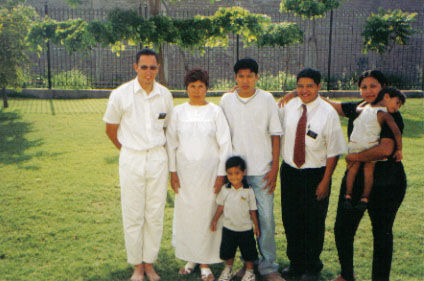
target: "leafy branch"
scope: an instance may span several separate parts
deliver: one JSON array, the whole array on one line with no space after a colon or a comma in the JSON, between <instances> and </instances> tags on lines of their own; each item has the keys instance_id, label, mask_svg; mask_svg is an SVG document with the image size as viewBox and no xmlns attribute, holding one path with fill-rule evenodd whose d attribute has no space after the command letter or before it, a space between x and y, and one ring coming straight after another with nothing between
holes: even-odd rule
<instances>
[{"instance_id":1,"label":"leafy branch","mask_svg":"<svg viewBox=\"0 0 424 281\"><path fill-rule=\"evenodd\" d=\"M380 54L384 54L387 50L389 51L393 48L395 44L402 45L406 45L410 37L419 31L413 29L411 25L415 20L417 13L408 13L400 10L386 11L381 9L376 13L372 13L367 19L362 34L364 47L363 52L374 51Z\"/></svg>"}]
</instances>

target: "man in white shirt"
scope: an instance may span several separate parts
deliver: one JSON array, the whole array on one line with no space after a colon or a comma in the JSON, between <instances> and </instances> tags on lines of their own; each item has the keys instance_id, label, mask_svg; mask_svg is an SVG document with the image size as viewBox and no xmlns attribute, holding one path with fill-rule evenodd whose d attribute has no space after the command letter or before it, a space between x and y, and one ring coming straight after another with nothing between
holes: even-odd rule
<instances>
[{"instance_id":1,"label":"man in white shirt","mask_svg":"<svg viewBox=\"0 0 424 281\"><path fill-rule=\"evenodd\" d=\"M284 161L280 170L282 218L287 240L287 255L290 261L290 267L283 270L282 275L288 279L300 277L300 281L308 281L317 280L323 265L320 258L324 240L325 222L328 207L331 182L331 177L336 166L339 156L347 151L346 143L337 113L331 105L321 99L318 94L321 84L321 76L318 71L311 69L303 69L297 76L297 89L298 97L291 100L279 111L283 132L281 154Z\"/></svg>"},{"instance_id":2,"label":"man in white shirt","mask_svg":"<svg viewBox=\"0 0 424 281\"><path fill-rule=\"evenodd\" d=\"M256 88L256 83L258 79L258 65L256 61L249 58L238 60L234 67L235 79L238 87L237 91L224 94L220 104L226 116L230 129L234 154L239 155L247 161L247 182L253 188L257 202L261 235L258 240L261 257L258 267L260 274L264 276L266 280L283 280L278 273L278 266L275 262L276 257L275 234L275 225L273 211L273 205L274 193L278 171L280 144L281 127L278 115L278 109L271 93Z\"/></svg>"},{"instance_id":3,"label":"man in white shirt","mask_svg":"<svg viewBox=\"0 0 424 281\"><path fill-rule=\"evenodd\" d=\"M106 123L106 134L120 151L119 169L123 223L128 263L134 265L134 271L130 281L142 281L145 273L152 280L159 280L160 278L153 268L153 264L157 258L162 235L164 211L167 191L168 173L167 155L164 146L166 140L164 132L173 106L172 95L167 88L154 81L159 69L157 54L153 50L144 49L137 53L134 68L137 74L136 78L120 86L111 93L106 112L103 119Z\"/></svg>"}]
</instances>

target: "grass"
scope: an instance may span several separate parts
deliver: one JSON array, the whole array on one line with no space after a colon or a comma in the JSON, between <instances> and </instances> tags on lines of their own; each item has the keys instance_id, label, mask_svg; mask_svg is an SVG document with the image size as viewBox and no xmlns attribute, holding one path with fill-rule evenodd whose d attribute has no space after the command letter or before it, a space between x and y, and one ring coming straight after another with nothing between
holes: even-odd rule
<instances>
[{"instance_id":1,"label":"grass","mask_svg":"<svg viewBox=\"0 0 424 281\"><path fill-rule=\"evenodd\" d=\"M118 177L118 152L105 136L102 118L107 100L52 100L10 99L10 108L0 110L0 280L76 280L99 281L128 280L131 274L131 268L126 262L121 221L120 196ZM423 227L424 210L422 206L424 179L422 175L422 158L424 154L423 99L410 99L401 110L405 121L404 144L404 163L408 178L408 189L394 225L394 253L391 280L424 280ZM341 177L345 167L344 161L340 161L334 176L333 187L327 221L324 250L321 256L325 266L320 280L330 280L338 274L339 266L334 241L333 228L335 217L336 204ZM156 268L164 281L177 280L200 280L198 271L193 276L181 277L176 272L183 262L174 258L174 252L171 245L172 205L173 193L169 192L162 244ZM365 216L358 231L355 242L355 263L357 280L371 280L372 240L369 218ZM287 266L286 245L281 219L279 193L277 188L275 199L277 258L281 269ZM212 270L218 276L222 265L213 265ZM175 99L176 104L183 102L187 99ZM217 104L220 98L208 98Z\"/></svg>"}]
</instances>

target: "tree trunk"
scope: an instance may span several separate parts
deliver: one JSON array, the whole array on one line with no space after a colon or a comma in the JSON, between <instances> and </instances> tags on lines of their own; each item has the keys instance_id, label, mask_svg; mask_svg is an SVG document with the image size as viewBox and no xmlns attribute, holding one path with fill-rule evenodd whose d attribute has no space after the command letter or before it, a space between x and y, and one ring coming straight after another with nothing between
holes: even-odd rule
<instances>
[{"instance_id":1,"label":"tree trunk","mask_svg":"<svg viewBox=\"0 0 424 281\"><path fill-rule=\"evenodd\" d=\"M3 104L4 104L3 108L8 108L8 100L6 91L5 87L2 88L3 100Z\"/></svg>"},{"instance_id":2,"label":"tree trunk","mask_svg":"<svg viewBox=\"0 0 424 281\"><path fill-rule=\"evenodd\" d=\"M164 59L164 55L163 50L164 46L162 45L163 46L159 46L159 50L158 55L160 67L159 70L159 83L165 86L167 86L167 81L165 72L167 67L167 64Z\"/></svg>"},{"instance_id":3,"label":"tree trunk","mask_svg":"<svg viewBox=\"0 0 424 281\"><path fill-rule=\"evenodd\" d=\"M164 46L155 46L158 51L159 64L160 64L159 72L159 76L158 78L160 83L166 86L167 84L166 74L167 70L167 64L164 57L164 51L163 53ZM150 12L150 16L160 15L161 11L161 0L149 0Z\"/></svg>"}]
</instances>

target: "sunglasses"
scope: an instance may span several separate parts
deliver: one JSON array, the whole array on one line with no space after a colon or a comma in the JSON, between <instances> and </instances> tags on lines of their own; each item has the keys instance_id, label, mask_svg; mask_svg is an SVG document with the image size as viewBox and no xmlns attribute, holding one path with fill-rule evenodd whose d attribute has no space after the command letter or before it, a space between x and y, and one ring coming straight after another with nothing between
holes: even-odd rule
<instances>
[{"instance_id":1,"label":"sunglasses","mask_svg":"<svg viewBox=\"0 0 424 281\"><path fill-rule=\"evenodd\" d=\"M154 65L149 66L145 65L141 65L140 68L140 69L145 70L149 69L153 71L158 69L158 66Z\"/></svg>"}]
</instances>

